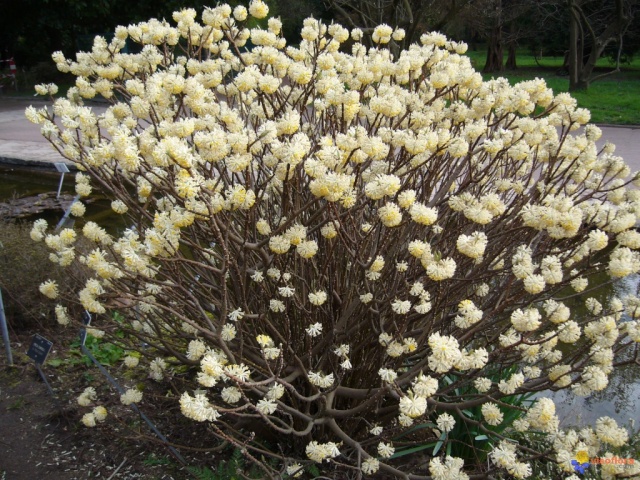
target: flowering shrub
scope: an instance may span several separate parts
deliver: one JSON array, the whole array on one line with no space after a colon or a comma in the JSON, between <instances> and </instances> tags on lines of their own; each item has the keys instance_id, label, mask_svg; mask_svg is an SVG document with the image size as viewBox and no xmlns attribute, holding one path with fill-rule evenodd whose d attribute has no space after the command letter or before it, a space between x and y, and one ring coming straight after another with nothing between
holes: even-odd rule
<instances>
[{"instance_id":1,"label":"flowering shrub","mask_svg":"<svg viewBox=\"0 0 640 480\"><path fill-rule=\"evenodd\" d=\"M78 165L77 193L87 197L95 186L113 197L112 210L128 217L131 227L116 237L89 221L81 231L96 247L79 259L96 273L78 295L83 307L99 316L95 324L110 330L108 309L116 303L133 340L128 348L140 351L151 378L161 382L177 363L193 366L192 387L179 398L181 412L193 421L209 423L212 435L240 447L271 476L301 474L307 462L336 479L378 472L398 478L459 478L501 470L521 479L528 476L535 451L521 450L497 430L512 407L502 398L568 387L579 396L603 389L622 351L638 351L640 328L637 318L639 298L613 298L604 305L590 295L589 275L601 271L616 279L640 271L640 234L633 229L640 211L640 191L628 187L630 171L610 143L598 150L599 127L587 124L590 115L567 94L554 95L541 79L510 86L504 78L484 82L464 55L466 47L432 32L395 58L385 44L403 34L383 25L372 34L377 47L367 50L359 41L363 33L307 19L299 48L285 45L279 20L270 18L264 28L244 28L247 17L266 18L267 6L256 0L248 8L223 6L205 10L200 24L193 9L175 13L176 27L156 20L117 29L111 43L97 36L92 52L79 53L75 61L53 54L59 69L77 76L76 85L49 110L29 108L26 113L58 151ZM404 453L446 437L459 421L482 431L493 446L488 463L435 454L417 459ZM557 433L559 423L552 400L542 398L513 424L514 429ZM589 438L589 454L624 441L621 431L607 420ZM56 261L73 254L72 236L49 235L41 225L33 237L45 237ZM558 437L556 459L573 472L566 460L585 447L577 437ZM111 104L100 115L81 101L100 94ZM121 54L127 38L142 45L141 53ZM571 307L584 302L589 314L572 317ZM481 418L468 418L465 409L480 406Z\"/></svg>"}]
</instances>

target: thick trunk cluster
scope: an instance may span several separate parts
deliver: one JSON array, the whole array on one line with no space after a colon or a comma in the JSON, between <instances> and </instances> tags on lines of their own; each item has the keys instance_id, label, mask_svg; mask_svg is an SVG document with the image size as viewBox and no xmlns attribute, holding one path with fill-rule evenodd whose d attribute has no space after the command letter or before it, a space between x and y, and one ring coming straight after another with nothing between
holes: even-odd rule
<instances>
[{"instance_id":1,"label":"thick trunk cluster","mask_svg":"<svg viewBox=\"0 0 640 480\"><path fill-rule=\"evenodd\" d=\"M504 70L503 59L503 51L504 53L502 38L502 29L501 25L497 25L492 30L488 45L486 61L483 72L487 73L492 72L499 72Z\"/></svg>"}]
</instances>

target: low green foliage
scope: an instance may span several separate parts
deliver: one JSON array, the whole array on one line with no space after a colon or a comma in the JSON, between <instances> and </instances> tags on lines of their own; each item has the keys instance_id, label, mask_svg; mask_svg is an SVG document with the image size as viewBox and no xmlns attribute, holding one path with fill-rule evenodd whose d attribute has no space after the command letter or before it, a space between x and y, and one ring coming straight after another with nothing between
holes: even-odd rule
<instances>
[{"instance_id":1,"label":"low green foliage","mask_svg":"<svg viewBox=\"0 0 640 480\"><path fill-rule=\"evenodd\" d=\"M533 394L510 395L501 399L501 410L504 416L502 422L496 426L488 426L482 422L483 417L480 405L461 410L461 415L472 421L466 421L458 413L450 412L456 421L454 429L448 433L442 432L437 441L408 448L397 448L395 453L394 458L417 453L425 450L433 456L444 453L449 456L457 457L480 464L486 462L488 454L501 437L507 434L514 422L524 414L525 408L529 407L534 403ZM518 370L513 365L510 369L497 370L489 377L495 384L507 379ZM457 397L471 397L478 394L474 387L468 386L464 388L457 388L451 393ZM435 422L426 422L418 424L401 436L405 437L422 429L437 429ZM454 373L444 376L443 387L454 384L460 379ZM398 444L402 443L402 438L398 438Z\"/></svg>"},{"instance_id":2,"label":"low green foliage","mask_svg":"<svg viewBox=\"0 0 640 480\"><path fill-rule=\"evenodd\" d=\"M89 351L101 364L109 366L113 365L125 356L125 350L111 342L88 335L85 342L85 346ZM70 357L66 361L71 364L80 363L84 363L87 367L92 363L88 356L81 353L80 345L80 341L76 340L71 344ZM78 363L77 359L79 356L81 360Z\"/></svg>"},{"instance_id":3,"label":"low green foliage","mask_svg":"<svg viewBox=\"0 0 640 480\"><path fill-rule=\"evenodd\" d=\"M189 467L188 472L197 480L240 480L248 478L260 478L259 472L253 467L247 472L244 471L245 465L245 460L242 453L239 449L235 449L228 460L221 461L214 470L208 467Z\"/></svg>"},{"instance_id":4,"label":"low green foliage","mask_svg":"<svg viewBox=\"0 0 640 480\"><path fill-rule=\"evenodd\" d=\"M98 361L104 365L112 365L124 357L124 350L120 347L112 343L106 342L92 336L88 336L85 345L86 347Z\"/></svg>"},{"instance_id":5,"label":"low green foliage","mask_svg":"<svg viewBox=\"0 0 640 480\"><path fill-rule=\"evenodd\" d=\"M166 457L160 457L152 453L147 456L143 462L144 465L149 466L153 466L170 465L172 462L170 458Z\"/></svg>"},{"instance_id":6,"label":"low green foliage","mask_svg":"<svg viewBox=\"0 0 640 480\"><path fill-rule=\"evenodd\" d=\"M190 467L189 471L196 480L241 480L243 477L238 474L237 467L230 463L222 462L215 471L207 467Z\"/></svg>"},{"instance_id":7,"label":"low green foliage","mask_svg":"<svg viewBox=\"0 0 640 480\"><path fill-rule=\"evenodd\" d=\"M124 349L114 343L88 335L85 342L85 346L94 357L102 364L108 366L112 366L122 359L125 355ZM90 358L82 352L79 338L71 343L67 354L60 358L55 358L48 360L47 364L52 367L56 368L61 367L71 367L79 365L91 366L92 362Z\"/></svg>"},{"instance_id":8,"label":"low green foliage","mask_svg":"<svg viewBox=\"0 0 640 480\"><path fill-rule=\"evenodd\" d=\"M7 410L19 410L23 408L25 406L26 402L23 396L20 396L10 404L7 408Z\"/></svg>"}]
</instances>

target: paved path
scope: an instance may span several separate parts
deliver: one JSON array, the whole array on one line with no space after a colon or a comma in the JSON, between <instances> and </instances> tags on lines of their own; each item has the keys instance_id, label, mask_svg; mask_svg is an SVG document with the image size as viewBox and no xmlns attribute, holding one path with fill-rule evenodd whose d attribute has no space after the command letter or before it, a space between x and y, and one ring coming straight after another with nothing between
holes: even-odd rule
<instances>
[{"instance_id":1,"label":"paved path","mask_svg":"<svg viewBox=\"0 0 640 480\"><path fill-rule=\"evenodd\" d=\"M37 99L18 99L0 96L0 163L20 164L47 168L55 162L69 162L59 155L42 136L38 126L30 123L24 116L24 109L31 104L40 108L44 103ZM616 145L616 154L622 156L633 172L640 170L640 126L632 127L602 126L603 134L601 142L608 140Z\"/></svg>"},{"instance_id":2,"label":"paved path","mask_svg":"<svg viewBox=\"0 0 640 480\"><path fill-rule=\"evenodd\" d=\"M27 99L17 99L0 96L0 163L26 165L35 167L54 168L52 164L56 162L71 163L59 154L40 133L40 127L33 124L26 119L24 113L25 108L31 104L38 108L42 107L45 103L36 99L31 102Z\"/></svg>"}]
</instances>

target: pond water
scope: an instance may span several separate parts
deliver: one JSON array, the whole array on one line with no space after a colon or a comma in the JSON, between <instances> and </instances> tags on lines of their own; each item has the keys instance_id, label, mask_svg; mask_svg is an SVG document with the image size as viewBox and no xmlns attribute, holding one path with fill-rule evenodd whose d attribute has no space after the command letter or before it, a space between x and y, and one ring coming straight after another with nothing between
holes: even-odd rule
<instances>
[{"instance_id":1,"label":"pond water","mask_svg":"<svg viewBox=\"0 0 640 480\"><path fill-rule=\"evenodd\" d=\"M13 199L34 196L45 193L57 192L61 176L52 165L50 171L42 169L31 169L20 167L0 165L0 202L6 202ZM110 202L104 197L97 195L87 205L86 213L84 218L98 223L112 233L116 233L123 230L127 227L124 217L114 214L110 208ZM45 218L50 224L55 226L65 213L61 210L48 210L43 214L33 217L35 218ZM64 177L61 194L75 195L75 182L73 173L67 173Z\"/></svg>"},{"instance_id":2,"label":"pond water","mask_svg":"<svg viewBox=\"0 0 640 480\"><path fill-rule=\"evenodd\" d=\"M606 389L587 397L578 397L567 391L554 392L551 396L556 404L563 426L581 426L594 425L596 420L602 416L608 416L615 419L620 424L627 425L640 419L640 367L636 364L617 369L609 378L609 384ZM596 298L604 305L611 297L616 296L620 298L632 294L637 295L640 285L640 275L634 275L618 281L613 284L604 285L596 292L588 295ZM602 283L606 281L604 277L593 276L590 280L590 284L594 285L598 282ZM579 308L571 306L573 314L580 315Z\"/></svg>"},{"instance_id":3,"label":"pond water","mask_svg":"<svg viewBox=\"0 0 640 480\"><path fill-rule=\"evenodd\" d=\"M576 397L564 391L550 394L555 401L564 426L593 425L600 416L610 416L622 424L628 425L630 420L640 420L640 366L636 365L620 369L610 376L609 386L603 391L585 398ZM54 171L30 170L22 168L0 166L0 202L15 198L57 191L60 178L60 174ZM111 232L116 233L127 228L123 217L112 213L107 198L97 197L96 201L88 205L85 219L97 222ZM598 298L603 304L613 295L620 297L631 293L636 294L640 285L640 277L635 275L613 285L604 285L595 293L588 294ZM62 192L74 194L74 183L73 174L66 174ZM44 217L54 224L62 217L63 211L49 211ZM592 285L604 282L604 278L593 278L589 280Z\"/></svg>"},{"instance_id":4,"label":"pond water","mask_svg":"<svg viewBox=\"0 0 640 480\"><path fill-rule=\"evenodd\" d=\"M53 191L57 191L60 175L52 165L50 171L42 169L31 169L0 165L0 203L10 199L36 195ZM74 193L74 183L73 174L66 174L62 192L70 193Z\"/></svg>"}]
</instances>

